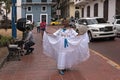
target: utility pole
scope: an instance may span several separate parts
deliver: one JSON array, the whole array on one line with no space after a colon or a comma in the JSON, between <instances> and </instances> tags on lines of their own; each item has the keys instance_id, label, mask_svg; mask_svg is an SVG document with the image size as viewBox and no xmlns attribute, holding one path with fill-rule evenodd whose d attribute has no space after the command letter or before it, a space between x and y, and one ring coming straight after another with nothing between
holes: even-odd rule
<instances>
[{"instance_id":1,"label":"utility pole","mask_svg":"<svg viewBox=\"0 0 120 80\"><path fill-rule=\"evenodd\" d=\"M17 0L12 0L12 37L15 38L17 37L17 35L16 25L15 22L16 24L17 14L16 1Z\"/></svg>"}]
</instances>

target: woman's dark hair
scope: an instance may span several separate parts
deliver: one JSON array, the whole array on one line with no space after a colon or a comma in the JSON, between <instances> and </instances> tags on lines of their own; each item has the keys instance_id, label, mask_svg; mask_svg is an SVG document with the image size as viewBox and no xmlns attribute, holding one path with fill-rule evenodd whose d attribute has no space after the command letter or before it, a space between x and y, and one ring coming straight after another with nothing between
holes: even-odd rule
<instances>
[{"instance_id":1,"label":"woman's dark hair","mask_svg":"<svg viewBox=\"0 0 120 80\"><path fill-rule=\"evenodd\" d=\"M63 24L65 28L66 27L69 27L69 20L64 20L64 22L63 23L65 24Z\"/></svg>"}]
</instances>

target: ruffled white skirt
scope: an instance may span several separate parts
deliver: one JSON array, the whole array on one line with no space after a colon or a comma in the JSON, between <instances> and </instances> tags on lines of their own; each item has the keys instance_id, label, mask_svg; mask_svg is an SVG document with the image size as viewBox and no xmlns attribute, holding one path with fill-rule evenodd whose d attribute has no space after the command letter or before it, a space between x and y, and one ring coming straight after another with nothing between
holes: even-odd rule
<instances>
[{"instance_id":1,"label":"ruffled white skirt","mask_svg":"<svg viewBox=\"0 0 120 80\"><path fill-rule=\"evenodd\" d=\"M70 68L74 65L82 62L88 59L90 55L89 52L89 47L88 45L89 41L87 33L84 34L80 36L77 36L74 38L67 39L68 43L68 45L66 48L64 45L64 38L55 36L56 35L47 34L45 31L43 38L43 44L44 54L51 57L56 60L57 64L57 68L60 69Z\"/></svg>"}]
</instances>

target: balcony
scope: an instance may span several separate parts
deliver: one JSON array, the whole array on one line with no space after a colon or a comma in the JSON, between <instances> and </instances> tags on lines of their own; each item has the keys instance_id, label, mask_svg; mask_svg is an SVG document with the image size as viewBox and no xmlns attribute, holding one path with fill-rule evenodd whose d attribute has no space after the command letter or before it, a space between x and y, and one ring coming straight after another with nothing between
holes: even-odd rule
<instances>
[{"instance_id":1,"label":"balcony","mask_svg":"<svg viewBox=\"0 0 120 80\"><path fill-rule=\"evenodd\" d=\"M22 2L22 5L49 5L47 4L52 5L56 4L56 2Z\"/></svg>"},{"instance_id":2,"label":"balcony","mask_svg":"<svg viewBox=\"0 0 120 80\"><path fill-rule=\"evenodd\" d=\"M69 3L74 3L74 0L70 0Z\"/></svg>"},{"instance_id":3,"label":"balcony","mask_svg":"<svg viewBox=\"0 0 120 80\"><path fill-rule=\"evenodd\" d=\"M93 0L81 0L76 2L75 1L75 5L84 5L92 1L95 1Z\"/></svg>"}]
</instances>

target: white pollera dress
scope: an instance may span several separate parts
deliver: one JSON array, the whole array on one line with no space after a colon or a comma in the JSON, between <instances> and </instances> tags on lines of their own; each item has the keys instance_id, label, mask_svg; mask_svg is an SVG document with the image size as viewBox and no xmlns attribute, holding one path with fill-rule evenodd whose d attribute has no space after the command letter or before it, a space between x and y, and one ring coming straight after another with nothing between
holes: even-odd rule
<instances>
[{"instance_id":1,"label":"white pollera dress","mask_svg":"<svg viewBox=\"0 0 120 80\"><path fill-rule=\"evenodd\" d=\"M88 59L90 55L89 52L89 47L88 45L89 41L87 33L83 34L84 35L77 36L78 34L77 32L70 28L71 29L65 29L67 30L60 28L62 29L57 30L56 32L52 34L47 34L45 31L43 38L43 44L44 54L53 58L56 60L57 66L58 69L62 69L71 68L72 66L82 62Z\"/></svg>"}]
</instances>

